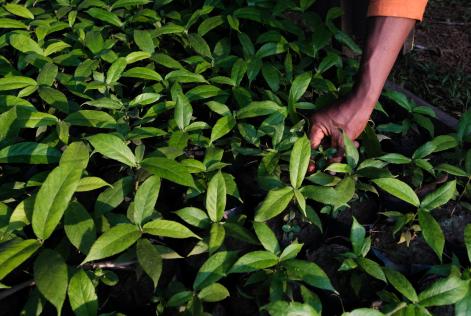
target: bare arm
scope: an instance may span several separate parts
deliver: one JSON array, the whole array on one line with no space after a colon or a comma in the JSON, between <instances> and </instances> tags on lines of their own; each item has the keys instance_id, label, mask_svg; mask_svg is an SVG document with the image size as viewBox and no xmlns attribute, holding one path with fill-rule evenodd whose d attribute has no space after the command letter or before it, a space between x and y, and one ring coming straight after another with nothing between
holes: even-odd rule
<instances>
[{"instance_id":1,"label":"bare arm","mask_svg":"<svg viewBox=\"0 0 471 316\"><path fill-rule=\"evenodd\" d=\"M334 161L340 161L343 155L341 130L345 131L350 138L354 140L362 133L376 104L389 74L408 35L416 23L415 19L396 17L372 17L372 23L361 63L359 80L354 87L351 93L344 99L314 114L311 118L312 126L310 136L312 148L317 148L325 137L330 136L331 140L331 146L338 148L338 155Z\"/></svg>"}]
</instances>

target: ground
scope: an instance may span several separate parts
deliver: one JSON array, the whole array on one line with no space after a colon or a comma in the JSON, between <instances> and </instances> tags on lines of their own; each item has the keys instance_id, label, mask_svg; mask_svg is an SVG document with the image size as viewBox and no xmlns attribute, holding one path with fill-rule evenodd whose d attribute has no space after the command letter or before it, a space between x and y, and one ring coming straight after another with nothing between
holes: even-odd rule
<instances>
[{"instance_id":1,"label":"ground","mask_svg":"<svg viewBox=\"0 0 471 316\"><path fill-rule=\"evenodd\" d=\"M430 0L425 15L423 22L417 25L416 32L414 50L410 53L400 58L391 76L393 81L402 85L409 90L431 103L443 109L456 117L468 110L471 102L471 4L468 0Z\"/></svg>"}]
</instances>

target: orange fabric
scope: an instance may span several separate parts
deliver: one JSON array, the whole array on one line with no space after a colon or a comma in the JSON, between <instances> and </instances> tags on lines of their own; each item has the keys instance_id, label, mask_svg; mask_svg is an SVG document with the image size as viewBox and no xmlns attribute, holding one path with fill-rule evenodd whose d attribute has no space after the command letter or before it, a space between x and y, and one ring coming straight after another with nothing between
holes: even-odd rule
<instances>
[{"instance_id":1,"label":"orange fabric","mask_svg":"<svg viewBox=\"0 0 471 316\"><path fill-rule=\"evenodd\" d=\"M423 16L428 0L370 0L370 3L368 11L368 16L389 16L409 18L413 19L422 20Z\"/></svg>"}]
</instances>

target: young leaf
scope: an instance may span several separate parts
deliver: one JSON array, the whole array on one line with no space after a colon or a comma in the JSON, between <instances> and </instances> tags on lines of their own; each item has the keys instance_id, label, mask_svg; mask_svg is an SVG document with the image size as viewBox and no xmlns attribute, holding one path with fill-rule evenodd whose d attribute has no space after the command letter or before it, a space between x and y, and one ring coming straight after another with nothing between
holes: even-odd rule
<instances>
[{"instance_id":1,"label":"young leaf","mask_svg":"<svg viewBox=\"0 0 471 316\"><path fill-rule=\"evenodd\" d=\"M397 179L393 178L381 178L372 180L375 184L383 190L396 197L400 199L417 207L421 204L416 194L409 185Z\"/></svg>"},{"instance_id":2,"label":"young leaf","mask_svg":"<svg viewBox=\"0 0 471 316\"><path fill-rule=\"evenodd\" d=\"M314 287L331 291L335 291L328 277L324 271L316 264L312 262L296 259L292 259L287 261L282 262L282 266L286 269L287 275L290 280L298 281L302 281Z\"/></svg>"},{"instance_id":3,"label":"young leaf","mask_svg":"<svg viewBox=\"0 0 471 316\"><path fill-rule=\"evenodd\" d=\"M358 163L359 159L359 154L357 149L352 141L344 131L343 134L343 141L345 150L345 154L347 162L350 167L355 168Z\"/></svg>"},{"instance_id":4,"label":"young leaf","mask_svg":"<svg viewBox=\"0 0 471 316\"><path fill-rule=\"evenodd\" d=\"M469 285L469 281L465 281L453 276L446 279L442 279L434 283L422 292L419 295L419 304L424 307L433 306L437 306L450 305L455 303L459 301L467 294Z\"/></svg>"},{"instance_id":5,"label":"young leaf","mask_svg":"<svg viewBox=\"0 0 471 316\"><path fill-rule=\"evenodd\" d=\"M6 147L0 150L0 163L15 163L38 164L44 164L57 163L61 155L60 151L46 144L41 143L29 142L21 142L16 144Z\"/></svg>"},{"instance_id":6,"label":"young leaf","mask_svg":"<svg viewBox=\"0 0 471 316\"><path fill-rule=\"evenodd\" d=\"M144 234L146 233L157 236L174 238L181 239L187 238L194 237L198 239L202 239L190 230L186 227L178 222L160 219L159 219L146 223L143 227Z\"/></svg>"},{"instance_id":7,"label":"young leaf","mask_svg":"<svg viewBox=\"0 0 471 316\"><path fill-rule=\"evenodd\" d=\"M290 173L290 181L293 188L297 189L301 186L308 168L309 162L311 155L311 145L307 137L303 136L296 141L291 152L290 159L289 169Z\"/></svg>"},{"instance_id":8,"label":"young leaf","mask_svg":"<svg viewBox=\"0 0 471 316\"><path fill-rule=\"evenodd\" d=\"M34 19L34 16L29 9L24 6L17 4L12 3L8 3L4 5L4 8L11 13L20 17L22 17L28 19Z\"/></svg>"},{"instance_id":9,"label":"young leaf","mask_svg":"<svg viewBox=\"0 0 471 316\"><path fill-rule=\"evenodd\" d=\"M154 209L159 193L161 182L160 178L154 175L145 180L141 185L137 191L134 201L134 210L133 214L134 224L142 225L143 221L151 215Z\"/></svg>"},{"instance_id":10,"label":"young leaf","mask_svg":"<svg viewBox=\"0 0 471 316\"><path fill-rule=\"evenodd\" d=\"M210 219L214 222L219 222L223 218L226 205L226 187L224 179L220 171L213 176L208 185L208 188L206 196L206 206Z\"/></svg>"},{"instance_id":11,"label":"young leaf","mask_svg":"<svg viewBox=\"0 0 471 316\"><path fill-rule=\"evenodd\" d=\"M198 293L198 298L205 302L210 302L210 303L222 301L223 300L230 296L230 294L228 290L222 285L218 283L214 283L203 289Z\"/></svg>"},{"instance_id":12,"label":"young leaf","mask_svg":"<svg viewBox=\"0 0 471 316\"><path fill-rule=\"evenodd\" d=\"M264 223L260 222L253 222L254 229L257 236L260 241L265 249L277 255L280 253L280 247L277 239L275 235L268 225Z\"/></svg>"},{"instance_id":13,"label":"young leaf","mask_svg":"<svg viewBox=\"0 0 471 316\"><path fill-rule=\"evenodd\" d=\"M154 174L163 178L182 185L190 187L195 187L194 181L191 175L187 170L185 166L173 160L161 157L153 157L144 159L141 163L142 167L146 169Z\"/></svg>"},{"instance_id":14,"label":"young leaf","mask_svg":"<svg viewBox=\"0 0 471 316\"><path fill-rule=\"evenodd\" d=\"M111 211L118 206L123 202L125 197L130 193L133 187L133 176L128 176L118 180L112 184L112 187L107 189L100 194L97 199L95 203L95 211L101 214L105 214Z\"/></svg>"},{"instance_id":15,"label":"young leaf","mask_svg":"<svg viewBox=\"0 0 471 316\"><path fill-rule=\"evenodd\" d=\"M193 112L193 109L187 97L181 93L177 93L176 100L175 110L174 114L175 122L176 122L178 127L182 130L187 126L188 126L191 121L192 116Z\"/></svg>"},{"instance_id":16,"label":"young leaf","mask_svg":"<svg viewBox=\"0 0 471 316\"><path fill-rule=\"evenodd\" d=\"M413 303L415 303L419 300L416 292L414 288L407 278L399 272L386 268L383 269L388 281L403 295Z\"/></svg>"},{"instance_id":17,"label":"young leaf","mask_svg":"<svg viewBox=\"0 0 471 316\"><path fill-rule=\"evenodd\" d=\"M193 207L187 207L174 212L178 216L187 223L193 226L204 229L208 227L209 226L211 222L208 216L203 210Z\"/></svg>"},{"instance_id":18,"label":"young leaf","mask_svg":"<svg viewBox=\"0 0 471 316\"><path fill-rule=\"evenodd\" d=\"M271 252L267 251L254 251L244 255L238 259L228 273L242 273L255 271L271 267L278 263L278 257Z\"/></svg>"},{"instance_id":19,"label":"young leaf","mask_svg":"<svg viewBox=\"0 0 471 316\"><path fill-rule=\"evenodd\" d=\"M90 110L80 110L70 114L63 120L66 122L76 126L80 126L102 128L115 128L117 123L115 119L110 115L102 111Z\"/></svg>"},{"instance_id":20,"label":"young leaf","mask_svg":"<svg viewBox=\"0 0 471 316\"><path fill-rule=\"evenodd\" d=\"M456 180L448 182L435 191L429 194L425 197L421 203L420 207L425 210L432 210L441 206L447 203L454 195L456 191Z\"/></svg>"},{"instance_id":21,"label":"young leaf","mask_svg":"<svg viewBox=\"0 0 471 316\"><path fill-rule=\"evenodd\" d=\"M120 57L112 64L108 70L106 77L106 83L109 84L117 82L120 78L123 72L127 65L127 63L126 58L122 57Z\"/></svg>"},{"instance_id":22,"label":"young leaf","mask_svg":"<svg viewBox=\"0 0 471 316\"><path fill-rule=\"evenodd\" d=\"M211 255L215 252L223 245L226 233L223 225L219 223L212 223L210 231L209 246L208 250Z\"/></svg>"},{"instance_id":23,"label":"young leaf","mask_svg":"<svg viewBox=\"0 0 471 316\"><path fill-rule=\"evenodd\" d=\"M33 239L23 240L17 239L19 240L14 240L7 243L3 247L0 253L0 281L8 274L16 268L35 253L39 249L40 245L38 241Z\"/></svg>"},{"instance_id":24,"label":"young leaf","mask_svg":"<svg viewBox=\"0 0 471 316\"><path fill-rule=\"evenodd\" d=\"M353 252L357 255L361 255L361 253L363 246L365 242L365 238L366 232L364 227L360 224L358 222L355 217L353 217L353 221L351 229L350 238L352 244Z\"/></svg>"},{"instance_id":25,"label":"young leaf","mask_svg":"<svg viewBox=\"0 0 471 316\"><path fill-rule=\"evenodd\" d=\"M132 152L129 148L121 138L112 134L96 134L91 136L87 137L87 139L92 145L96 151L109 158L123 163L131 167L135 167L137 164L136 158Z\"/></svg>"},{"instance_id":26,"label":"young leaf","mask_svg":"<svg viewBox=\"0 0 471 316\"><path fill-rule=\"evenodd\" d=\"M279 258L280 262L296 258L296 257L299 253L301 250L303 246L304 245L296 242L294 242L286 247L281 254Z\"/></svg>"},{"instance_id":27,"label":"young leaf","mask_svg":"<svg viewBox=\"0 0 471 316\"><path fill-rule=\"evenodd\" d=\"M70 304L76 316L90 316L97 315L98 307L98 300L94 285L92 281L88 275L83 269L79 269L72 277L69 284L68 289L68 295Z\"/></svg>"},{"instance_id":28,"label":"young leaf","mask_svg":"<svg viewBox=\"0 0 471 316\"><path fill-rule=\"evenodd\" d=\"M40 292L50 303L56 307L57 313L59 316L61 313L62 307L66 297L68 282L68 275L67 266L61 255L55 251L49 249L45 249L39 254L34 263L34 279L37 287Z\"/></svg>"},{"instance_id":29,"label":"young leaf","mask_svg":"<svg viewBox=\"0 0 471 316\"><path fill-rule=\"evenodd\" d=\"M199 290L212 284L216 282L225 276L230 268L237 259L237 252L231 251L223 251L215 254L209 257L203 264L200 268L197 274L193 284L193 290Z\"/></svg>"},{"instance_id":30,"label":"young leaf","mask_svg":"<svg viewBox=\"0 0 471 316\"><path fill-rule=\"evenodd\" d=\"M445 238L440 226L430 213L419 209L419 222L422 232L424 238L427 243L434 251L440 259L441 262L442 256L445 244Z\"/></svg>"},{"instance_id":31,"label":"young leaf","mask_svg":"<svg viewBox=\"0 0 471 316\"><path fill-rule=\"evenodd\" d=\"M468 260L471 261L471 224L467 224L464 231L464 240L468 256Z\"/></svg>"},{"instance_id":32,"label":"young leaf","mask_svg":"<svg viewBox=\"0 0 471 316\"><path fill-rule=\"evenodd\" d=\"M386 277L380 265L376 262L367 258L359 257L355 259L358 264L366 273L379 280L386 282Z\"/></svg>"},{"instance_id":33,"label":"young leaf","mask_svg":"<svg viewBox=\"0 0 471 316\"><path fill-rule=\"evenodd\" d=\"M260 207L256 210L255 221L259 222L263 222L268 220L276 216L285 210L288 205L291 201L294 196L293 188L289 187L284 187L284 188L272 190L270 191Z\"/></svg>"},{"instance_id":34,"label":"young leaf","mask_svg":"<svg viewBox=\"0 0 471 316\"><path fill-rule=\"evenodd\" d=\"M127 224L118 224L107 231L100 236L95 242L92 246L87 256L81 264L92 261L112 256L121 252L129 248L141 237L141 233L135 225Z\"/></svg>"},{"instance_id":35,"label":"young leaf","mask_svg":"<svg viewBox=\"0 0 471 316\"><path fill-rule=\"evenodd\" d=\"M215 124L212 129L210 139L211 143L229 133L234 127L236 123L236 121L231 115L227 115L222 117L215 123Z\"/></svg>"},{"instance_id":36,"label":"young leaf","mask_svg":"<svg viewBox=\"0 0 471 316\"><path fill-rule=\"evenodd\" d=\"M92 245L96 239L96 229L94 221L84 207L77 201L72 201L69 205L64 214L64 227L65 233L70 242L78 249L83 253L86 254L88 253Z\"/></svg>"},{"instance_id":37,"label":"young leaf","mask_svg":"<svg viewBox=\"0 0 471 316\"><path fill-rule=\"evenodd\" d=\"M152 280L155 288L157 288L158 282L160 278L162 271L163 264L162 257L160 253L157 249L149 240L145 239L140 239L137 243L136 252L138 261L140 265L145 272Z\"/></svg>"},{"instance_id":38,"label":"young leaf","mask_svg":"<svg viewBox=\"0 0 471 316\"><path fill-rule=\"evenodd\" d=\"M42 185L36 197L32 220L32 224L33 230L37 237L43 240L49 238L60 221L79 183L83 169L73 164L60 165L51 171Z\"/></svg>"}]
</instances>

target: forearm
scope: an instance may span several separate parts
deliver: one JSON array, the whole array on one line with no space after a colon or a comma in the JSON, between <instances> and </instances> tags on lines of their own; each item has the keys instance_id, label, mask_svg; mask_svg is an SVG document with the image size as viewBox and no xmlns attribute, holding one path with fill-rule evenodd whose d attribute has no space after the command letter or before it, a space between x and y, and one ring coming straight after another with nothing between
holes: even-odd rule
<instances>
[{"instance_id":1,"label":"forearm","mask_svg":"<svg viewBox=\"0 0 471 316\"><path fill-rule=\"evenodd\" d=\"M360 69L359 79L354 89L354 93L365 100L364 106L369 110L372 111L381 93L387 79L408 35L411 31L416 23L415 19L396 17L372 17L372 24L364 51Z\"/></svg>"}]
</instances>

